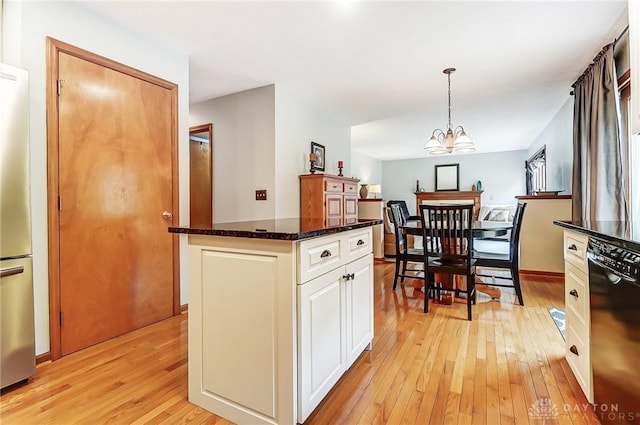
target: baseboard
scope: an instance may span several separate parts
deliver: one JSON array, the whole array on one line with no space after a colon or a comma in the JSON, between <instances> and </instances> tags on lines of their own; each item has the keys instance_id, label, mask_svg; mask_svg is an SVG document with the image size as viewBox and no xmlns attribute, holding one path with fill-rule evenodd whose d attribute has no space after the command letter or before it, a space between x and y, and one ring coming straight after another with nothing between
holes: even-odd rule
<instances>
[{"instance_id":1,"label":"baseboard","mask_svg":"<svg viewBox=\"0 0 640 425\"><path fill-rule=\"evenodd\" d=\"M51 360L51 356L50 352L45 352L45 353L38 355L35 357L36 364L40 364Z\"/></svg>"},{"instance_id":2,"label":"baseboard","mask_svg":"<svg viewBox=\"0 0 640 425\"><path fill-rule=\"evenodd\" d=\"M563 272L538 271L536 270L524 270L520 269L519 273L522 279L527 279L539 281L558 283L564 283L565 279L565 276Z\"/></svg>"},{"instance_id":3,"label":"baseboard","mask_svg":"<svg viewBox=\"0 0 640 425\"><path fill-rule=\"evenodd\" d=\"M188 309L188 303L186 304L184 304L180 306L180 312L183 313L187 311Z\"/></svg>"}]
</instances>

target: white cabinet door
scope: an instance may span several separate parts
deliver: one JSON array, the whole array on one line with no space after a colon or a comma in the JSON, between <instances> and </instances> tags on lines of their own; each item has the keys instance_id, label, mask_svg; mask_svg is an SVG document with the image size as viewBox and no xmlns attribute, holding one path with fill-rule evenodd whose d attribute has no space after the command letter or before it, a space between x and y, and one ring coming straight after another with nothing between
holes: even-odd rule
<instances>
[{"instance_id":1,"label":"white cabinet door","mask_svg":"<svg viewBox=\"0 0 640 425\"><path fill-rule=\"evenodd\" d=\"M345 324L344 279L345 267L340 267L301 285L298 286L298 422L302 423L326 395L339 379L346 369L345 347Z\"/></svg>"},{"instance_id":2,"label":"white cabinet door","mask_svg":"<svg viewBox=\"0 0 640 425\"><path fill-rule=\"evenodd\" d=\"M345 295L346 309L346 348L347 368L349 368L362 352L370 343L373 337L373 284L372 253L362 258L346 265L346 274L350 277L344 281L346 296Z\"/></svg>"}]
</instances>

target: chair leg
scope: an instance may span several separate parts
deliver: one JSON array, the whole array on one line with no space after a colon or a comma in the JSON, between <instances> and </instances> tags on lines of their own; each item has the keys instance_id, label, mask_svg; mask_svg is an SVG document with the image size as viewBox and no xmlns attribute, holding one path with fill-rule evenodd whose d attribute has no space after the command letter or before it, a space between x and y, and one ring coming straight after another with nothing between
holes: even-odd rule
<instances>
[{"instance_id":1,"label":"chair leg","mask_svg":"<svg viewBox=\"0 0 640 425\"><path fill-rule=\"evenodd\" d=\"M520 305L522 306L524 305L521 286L520 283L519 272L518 267L513 266L511 270L512 279L518 300Z\"/></svg>"},{"instance_id":2,"label":"chair leg","mask_svg":"<svg viewBox=\"0 0 640 425\"><path fill-rule=\"evenodd\" d=\"M400 259L396 257L395 268L394 281L393 286L393 290L395 291L397 286L397 282L399 274L400 268Z\"/></svg>"},{"instance_id":3,"label":"chair leg","mask_svg":"<svg viewBox=\"0 0 640 425\"><path fill-rule=\"evenodd\" d=\"M409 263L405 260L403 260L401 280L400 281L401 283L404 282L405 276L407 272L407 263Z\"/></svg>"},{"instance_id":4,"label":"chair leg","mask_svg":"<svg viewBox=\"0 0 640 425\"><path fill-rule=\"evenodd\" d=\"M467 290L467 306L468 320L471 321L472 319L472 303L475 304L475 290L474 292L475 284L475 276L476 275L472 274L467 276L467 284L466 282Z\"/></svg>"},{"instance_id":5,"label":"chair leg","mask_svg":"<svg viewBox=\"0 0 640 425\"><path fill-rule=\"evenodd\" d=\"M429 307L429 292L431 287L431 280L433 275L431 274L427 275L426 270L426 264L423 266L425 267L424 280L424 313L428 313Z\"/></svg>"}]
</instances>

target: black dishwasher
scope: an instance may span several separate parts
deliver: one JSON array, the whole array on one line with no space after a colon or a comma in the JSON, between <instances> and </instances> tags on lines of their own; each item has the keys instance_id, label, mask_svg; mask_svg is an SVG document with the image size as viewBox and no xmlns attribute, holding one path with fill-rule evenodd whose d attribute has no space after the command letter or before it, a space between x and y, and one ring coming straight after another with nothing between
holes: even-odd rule
<instances>
[{"instance_id":1,"label":"black dishwasher","mask_svg":"<svg viewBox=\"0 0 640 425\"><path fill-rule=\"evenodd\" d=\"M625 424L640 424L640 251L592 237L588 241L587 253L589 272L591 330L591 358L593 370L593 380L595 411L602 423Z\"/></svg>"}]
</instances>

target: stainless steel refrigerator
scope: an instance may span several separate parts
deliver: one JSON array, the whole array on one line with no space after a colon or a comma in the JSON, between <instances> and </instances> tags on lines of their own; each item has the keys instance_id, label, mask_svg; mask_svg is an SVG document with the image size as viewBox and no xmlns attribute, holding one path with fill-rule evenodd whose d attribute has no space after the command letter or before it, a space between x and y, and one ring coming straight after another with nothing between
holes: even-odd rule
<instances>
[{"instance_id":1,"label":"stainless steel refrigerator","mask_svg":"<svg viewBox=\"0 0 640 425\"><path fill-rule=\"evenodd\" d=\"M35 373L35 344L31 233L29 171L29 117L28 71L4 64L0 64L0 355L0 389L25 379Z\"/></svg>"}]
</instances>

